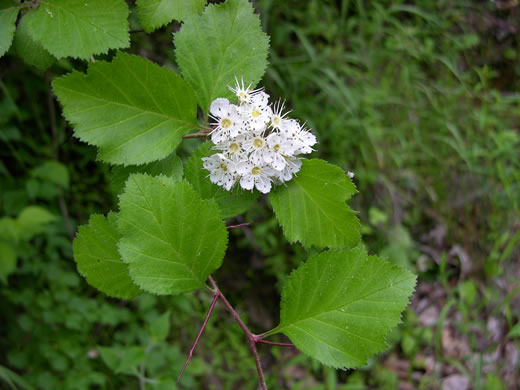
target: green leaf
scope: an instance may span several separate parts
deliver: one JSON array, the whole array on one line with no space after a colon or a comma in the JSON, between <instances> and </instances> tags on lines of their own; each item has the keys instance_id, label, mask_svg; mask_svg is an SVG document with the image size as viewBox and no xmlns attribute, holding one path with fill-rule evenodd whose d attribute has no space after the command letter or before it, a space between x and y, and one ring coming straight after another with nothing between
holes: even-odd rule
<instances>
[{"instance_id":1,"label":"green leaf","mask_svg":"<svg viewBox=\"0 0 520 390\"><path fill-rule=\"evenodd\" d=\"M270 335L281 332L287 335L296 346L308 355L315 358L324 364L339 368L352 368L366 364L368 356L382 351L386 346L384 338L400 321L401 313L408 304L408 300L414 289L416 276L406 270L373 256L368 256L364 250L359 248L327 251L311 258L292 273L282 289L281 316L280 325L267 334Z\"/></svg>"},{"instance_id":2,"label":"green leaf","mask_svg":"<svg viewBox=\"0 0 520 390\"><path fill-rule=\"evenodd\" d=\"M14 372L5 367L0 365L0 378L8 383L13 389L17 389L16 385L22 389L29 390L34 390L34 387L30 384L23 378Z\"/></svg>"},{"instance_id":3,"label":"green leaf","mask_svg":"<svg viewBox=\"0 0 520 390\"><path fill-rule=\"evenodd\" d=\"M184 77L194 90L201 108L207 112L212 101L218 97L231 97L232 95L226 86L235 84L235 76L243 78L245 82L255 84L259 82L265 72L269 44L267 35L261 30L259 17L254 14L253 6L246 0L227 0L224 4L210 4L201 16L189 18L175 35L176 59Z\"/></svg>"},{"instance_id":4,"label":"green leaf","mask_svg":"<svg viewBox=\"0 0 520 390\"><path fill-rule=\"evenodd\" d=\"M89 59L92 55L107 53L109 49L127 48L130 44L127 18L129 11L125 1L121 0L40 0L38 8L26 14L28 31L31 37L42 45L46 50L57 58L66 57L72 57L84 59Z\"/></svg>"},{"instance_id":5,"label":"green leaf","mask_svg":"<svg viewBox=\"0 0 520 390\"><path fill-rule=\"evenodd\" d=\"M57 185L65 189L67 189L69 185L69 174L67 168L61 163L54 161L48 161L30 171L32 176Z\"/></svg>"},{"instance_id":6,"label":"green leaf","mask_svg":"<svg viewBox=\"0 0 520 390\"><path fill-rule=\"evenodd\" d=\"M152 176L164 175L165 176L170 177L176 180L181 180L183 175L182 160L173 153L165 159L139 166L129 166L125 167L121 166L116 166L112 168L111 183L111 188L114 194L120 194L123 190L128 177L133 173L146 173Z\"/></svg>"},{"instance_id":7,"label":"green leaf","mask_svg":"<svg viewBox=\"0 0 520 390\"><path fill-rule=\"evenodd\" d=\"M517 324L513 326L507 335L507 338L511 338L520 337L520 323L517 323Z\"/></svg>"},{"instance_id":8,"label":"green leaf","mask_svg":"<svg viewBox=\"0 0 520 390\"><path fill-rule=\"evenodd\" d=\"M141 364L146 358L146 353L144 348L136 346L128 347L106 347L98 346L98 349L104 362L116 373L123 373L133 375L137 370L137 366Z\"/></svg>"},{"instance_id":9,"label":"green leaf","mask_svg":"<svg viewBox=\"0 0 520 390\"><path fill-rule=\"evenodd\" d=\"M38 70L43 71L50 67L57 59L44 49L42 45L31 37L28 31L27 24L27 20L24 16L20 21L17 28L13 43L14 52L23 59L26 64L36 67Z\"/></svg>"},{"instance_id":10,"label":"green leaf","mask_svg":"<svg viewBox=\"0 0 520 390\"><path fill-rule=\"evenodd\" d=\"M74 258L77 264L78 270L87 280L88 283L99 290L110 296L122 299L130 299L135 297L143 292L132 282L128 273L128 268L119 255L117 246L120 236L116 229L116 224L117 218L116 214L110 213L107 218L101 215L93 215L90 217L89 224L81 226L75 239L73 245Z\"/></svg>"},{"instance_id":11,"label":"green leaf","mask_svg":"<svg viewBox=\"0 0 520 390\"><path fill-rule=\"evenodd\" d=\"M232 191L226 191L217 185L212 183L208 177L209 172L203 168L203 163L202 158L213 154L210 148L214 145L210 142L206 142L199 147L191 156L186 164L185 171L185 176L195 190L197 190L203 199L214 199L217 203L221 211L224 218L230 218L243 213L255 202L258 197L258 193L245 191L240 188L236 188Z\"/></svg>"},{"instance_id":12,"label":"green leaf","mask_svg":"<svg viewBox=\"0 0 520 390\"><path fill-rule=\"evenodd\" d=\"M4 217L0 219L0 238L10 242L14 244L18 243L21 234L19 225L15 219L8 217Z\"/></svg>"},{"instance_id":13,"label":"green leaf","mask_svg":"<svg viewBox=\"0 0 520 390\"><path fill-rule=\"evenodd\" d=\"M227 231L218 208L214 201L204 200L186 182L160 176L154 177L142 174L132 174L128 180L124 192L120 197L120 213L118 224L122 237L119 247L123 260L129 264L130 276L144 290L159 294L174 294L191 291L203 287L209 274L221 266L227 243Z\"/></svg>"},{"instance_id":14,"label":"green leaf","mask_svg":"<svg viewBox=\"0 0 520 390\"><path fill-rule=\"evenodd\" d=\"M151 322L150 327L150 334L155 342L163 342L167 337L169 332L170 324L170 312L168 311L163 314L155 319L155 320Z\"/></svg>"},{"instance_id":15,"label":"green leaf","mask_svg":"<svg viewBox=\"0 0 520 390\"><path fill-rule=\"evenodd\" d=\"M99 61L89 65L88 75L74 72L53 82L53 89L62 105L65 117L75 128L75 135L82 140L99 147L99 159L110 163L129 165L133 164L138 165L165 158L177 147L183 136L196 126L196 100L190 87L177 74L140 57L121 53L110 63Z\"/></svg>"},{"instance_id":16,"label":"green leaf","mask_svg":"<svg viewBox=\"0 0 520 390\"><path fill-rule=\"evenodd\" d=\"M16 22L18 14L20 7L16 6L20 4L18 4L12 0L0 0L0 58L4 55L10 47L12 43L16 27Z\"/></svg>"},{"instance_id":17,"label":"green leaf","mask_svg":"<svg viewBox=\"0 0 520 390\"><path fill-rule=\"evenodd\" d=\"M16 252L12 245L8 243L0 241L0 279L3 283L7 284L7 278L12 271L14 271L16 267L16 263L17 257Z\"/></svg>"},{"instance_id":18,"label":"green leaf","mask_svg":"<svg viewBox=\"0 0 520 390\"><path fill-rule=\"evenodd\" d=\"M270 199L274 210L286 237L291 242L299 241L306 247L314 246L335 248L356 246L360 240L360 225L355 213L344 203L356 192L355 186L340 168L321 160L303 160L302 168L291 181L270 193Z\"/></svg>"},{"instance_id":19,"label":"green leaf","mask_svg":"<svg viewBox=\"0 0 520 390\"><path fill-rule=\"evenodd\" d=\"M21 211L16 220L21 238L28 240L34 235L41 233L45 231L45 225L56 220L56 216L54 215L44 208L37 206L28 206Z\"/></svg>"},{"instance_id":20,"label":"green leaf","mask_svg":"<svg viewBox=\"0 0 520 390\"><path fill-rule=\"evenodd\" d=\"M190 16L200 14L204 8L206 0L137 0L137 5L139 17L144 30L149 33L169 23L173 20L182 21Z\"/></svg>"}]
</instances>

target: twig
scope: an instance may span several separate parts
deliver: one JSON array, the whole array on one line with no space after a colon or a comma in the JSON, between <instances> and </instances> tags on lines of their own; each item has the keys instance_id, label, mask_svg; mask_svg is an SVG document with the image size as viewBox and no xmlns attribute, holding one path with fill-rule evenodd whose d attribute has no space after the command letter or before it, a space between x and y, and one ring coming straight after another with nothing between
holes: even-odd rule
<instances>
[{"instance_id":1,"label":"twig","mask_svg":"<svg viewBox=\"0 0 520 390\"><path fill-rule=\"evenodd\" d=\"M243 227L248 226L252 223L250 222L244 222L246 223L242 223L235 225L231 225L227 226L228 231L229 230L232 229L239 228Z\"/></svg>"},{"instance_id":2,"label":"twig","mask_svg":"<svg viewBox=\"0 0 520 390\"><path fill-rule=\"evenodd\" d=\"M208 280L213 288L212 291L214 295L210 308L193 346L190 350L188 358L177 380L178 384L184 371L192 357L195 348L199 341L218 299L220 299L226 308L231 314L243 331L248 339L250 347L254 357L257 370L259 377L261 388L263 390L267 390L267 388L260 360L256 346L256 342L273 345L282 345L283 343L266 342L262 340L261 341L259 336L255 336L247 327L238 314L224 296L221 292L213 278L209 275Z\"/></svg>"},{"instance_id":3,"label":"twig","mask_svg":"<svg viewBox=\"0 0 520 390\"><path fill-rule=\"evenodd\" d=\"M190 350L189 355L177 379L178 384L183 374L193 355L193 353L199 341L206 326L215 306L218 299L219 299L220 293L221 292L217 291L214 296L210 307L198 335L191 349Z\"/></svg>"},{"instance_id":4,"label":"twig","mask_svg":"<svg viewBox=\"0 0 520 390\"><path fill-rule=\"evenodd\" d=\"M249 341L250 347L254 357L260 382L261 388L263 390L267 390L267 388L264 376L256 346L257 339L247 327L241 319L238 314L220 291L216 283L210 275L208 279L216 292L228 311L229 311L235 320L243 330Z\"/></svg>"},{"instance_id":5,"label":"twig","mask_svg":"<svg viewBox=\"0 0 520 390\"><path fill-rule=\"evenodd\" d=\"M210 132L205 131L201 131L201 132L189 134L183 136L184 139L197 138L203 138L208 137L209 133Z\"/></svg>"}]
</instances>

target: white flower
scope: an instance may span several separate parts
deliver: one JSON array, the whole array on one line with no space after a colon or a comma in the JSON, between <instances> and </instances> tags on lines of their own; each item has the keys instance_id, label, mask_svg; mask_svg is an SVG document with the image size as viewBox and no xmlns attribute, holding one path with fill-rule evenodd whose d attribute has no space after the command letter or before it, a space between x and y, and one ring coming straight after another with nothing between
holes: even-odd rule
<instances>
[{"instance_id":1,"label":"white flower","mask_svg":"<svg viewBox=\"0 0 520 390\"><path fill-rule=\"evenodd\" d=\"M270 126L274 129L281 130L286 120L285 117L288 113L283 113L284 107L284 103L280 101L279 101L273 105L273 113L271 119Z\"/></svg>"},{"instance_id":2,"label":"white flower","mask_svg":"<svg viewBox=\"0 0 520 390\"><path fill-rule=\"evenodd\" d=\"M261 89L252 89L251 84L246 87L243 80L236 79L236 86L230 89L238 97L238 105L224 98L215 98L210 107L210 115L213 120L214 129L210 133L217 154L203 158L203 167L209 171L210 181L229 191L238 182L243 189L250 190L256 189L265 194L271 190L273 183L280 184L290 180L303 167L299 155L313 152L312 146L316 144L316 137L296 120L286 118L288 112L284 112L284 104L280 101L271 106L269 102L269 95Z\"/></svg>"},{"instance_id":3,"label":"white flower","mask_svg":"<svg viewBox=\"0 0 520 390\"><path fill-rule=\"evenodd\" d=\"M280 171L277 171L277 177L281 182L285 182L291 180L292 176L296 173L301 169L302 163L301 159L297 158L287 158L286 161L286 165L284 169Z\"/></svg>"},{"instance_id":4,"label":"white flower","mask_svg":"<svg viewBox=\"0 0 520 390\"><path fill-rule=\"evenodd\" d=\"M213 124L215 128L211 133L211 138L214 143L219 143L231 137L236 137L240 132L243 126L243 120L239 114L237 106L233 105L226 98L219 98L211 103L210 110L211 116L215 121Z\"/></svg>"},{"instance_id":5,"label":"white flower","mask_svg":"<svg viewBox=\"0 0 520 390\"><path fill-rule=\"evenodd\" d=\"M238 165L237 171L241 176L240 183L241 187L247 190L252 190L255 186L261 193L268 193L271 189L272 185L271 182L273 178L276 174L276 171L266 164L260 165L251 164L250 162L243 162Z\"/></svg>"},{"instance_id":6,"label":"white flower","mask_svg":"<svg viewBox=\"0 0 520 390\"><path fill-rule=\"evenodd\" d=\"M252 82L246 88L242 77L240 83L236 77L235 78L236 84L234 89L230 86L227 87L236 95L238 99L241 104L250 103L252 97L258 93L263 89L251 89Z\"/></svg>"},{"instance_id":7,"label":"white flower","mask_svg":"<svg viewBox=\"0 0 520 390\"><path fill-rule=\"evenodd\" d=\"M215 145L214 149L219 151L227 156L231 160L236 162L244 160L247 160L247 152L243 149L242 144L244 141L244 135L239 135L239 136Z\"/></svg>"},{"instance_id":8,"label":"white flower","mask_svg":"<svg viewBox=\"0 0 520 390\"><path fill-rule=\"evenodd\" d=\"M270 152L267 146L266 138L261 134L256 135L254 134L245 135L244 140L242 145L244 149L249 156L249 160L254 164L262 164L266 162L266 157Z\"/></svg>"},{"instance_id":9,"label":"white flower","mask_svg":"<svg viewBox=\"0 0 520 390\"><path fill-rule=\"evenodd\" d=\"M250 103L241 105L239 109L244 121L251 130L256 132L263 131L271 119L272 115L272 110L268 103L269 96L264 92L259 92L250 98Z\"/></svg>"},{"instance_id":10,"label":"white flower","mask_svg":"<svg viewBox=\"0 0 520 390\"><path fill-rule=\"evenodd\" d=\"M283 170L286 165L286 160L284 156L288 156L292 155L294 151L292 145L293 145L292 141L283 135L279 133L271 133L267 138L266 142L267 142L269 153L264 157L265 161L269 163L277 170Z\"/></svg>"},{"instance_id":11,"label":"white flower","mask_svg":"<svg viewBox=\"0 0 520 390\"><path fill-rule=\"evenodd\" d=\"M209 157L202 158L203 162L203 167L210 172L210 181L213 183L223 187L224 188L229 191L235 183L237 178L236 173L236 163L231 160L227 158L222 154L217 153Z\"/></svg>"},{"instance_id":12,"label":"white flower","mask_svg":"<svg viewBox=\"0 0 520 390\"><path fill-rule=\"evenodd\" d=\"M317 141L315 136L311 132L302 127L295 119L291 119L284 121L283 130L287 137L292 140L294 150L294 154L301 154L299 153L307 154L313 152L312 146L316 144Z\"/></svg>"}]
</instances>

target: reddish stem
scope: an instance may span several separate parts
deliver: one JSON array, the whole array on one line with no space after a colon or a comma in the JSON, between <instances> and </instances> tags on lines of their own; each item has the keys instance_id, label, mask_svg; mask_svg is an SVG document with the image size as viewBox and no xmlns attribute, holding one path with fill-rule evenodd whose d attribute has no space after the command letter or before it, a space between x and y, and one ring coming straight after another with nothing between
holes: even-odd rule
<instances>
[{"instance_id":1,"label":"reddish stem","mask_svg":"<svg viewBox=\"0 0 520 390\"><path fill-rule=\"evenodd\" d=\"M202 132L188 134L183 136L184 139L197 138L203 138L208 137L209 134L210 133L201 131Z\"/></svg>"},{"instance_id":2,"label":"reddish stem","mask_svg":"<svg viewBox=\"0 0 520 390\"><path fill-rule=\"evenodd\" d=\"M245 227L250 225L252 223L250 222L245 222L240 224L227 226L227 229L231 229Z\"/></svg>"},{"instance_id":3,"label":"reddish stem","mask_svg":"<svg viewBox=\"0 0 520 390\"><path fill-rule=\"evenodd\" d=\"M180 374L177 379L178 384L183 374L193 355L193 353L199 341L206 326L214 308L218 299L219 299L220 294L218 290L217 292L214 296L211 304L209 309L202 326L196 339L189 353L187 360L184 365Z\"/></svg>"},{"instance_id":4,"label":"reddish stem","mask_svg":"<svg viewBox=\"0 0 520 390\"><path fill-rule=\"evenodd\" d=\"M177 380L178 384L185 370L193 355L194 350L198 343L212 313L217 301L220 299L226 308L231 314L243 331L248 339L251 350L253 354L262 390L267 390L267 386L265 380L258 352L256 347L256 343L261 343L271 345L287 347L293 347L292 344L272 342L263 340L262 341L261 336L256 336L250 331L237 313L221 292L213 278L209 275L208 280L213 288L212 292L214 293L213 299L210 307L200 331L191 349L187 360Z\"/></svg>"},{"instance_id":5,"label":"reddish stem","mask_svg":"<svg viewBox=\"0 0 520 390\"><path fill-rule=\"evenodd\" d=\"M255 342L265 344L276 346L285 347L295 347L294 344L290 343L285 343L273 342L257 338L255 338Z\"/></svg>"},{"instance_id":6,"label":"reddish stem","mask_svg":"<svg viewBox=\"0 0 520 390\"><path fill-rule=\"evenodd\" d=\"M267 390L267 386L265 380L259 356L256 347L257 338L256 338L243 322L238 314L220 291L216 283L210 275L208 278L217 295L218 295L228 311L229 311L235 320L237 322L244 332L249 341L250 347L254 357L261 386L261 390Z\"/></svg>"}]
</instances>

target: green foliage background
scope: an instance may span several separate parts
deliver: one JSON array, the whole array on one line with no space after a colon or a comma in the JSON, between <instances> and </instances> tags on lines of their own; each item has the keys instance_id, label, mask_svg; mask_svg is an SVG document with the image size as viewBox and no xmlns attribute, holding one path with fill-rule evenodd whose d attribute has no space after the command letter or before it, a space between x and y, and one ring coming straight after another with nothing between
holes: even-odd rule
<instances>
[{"instance_id":1,"label":"green foliage background","mask_svg":"<svg viewBox=\"0 0 520 390\"><path fill-rule=\"evenodd\" d=\"M336 372L289 350L260 348L270 388L315 389L394 388L408 384L414 388L441 388L454 373L464 376L474 389L501 389L518 382L518 357L512 375L508 365L518 348L519 290L520 162L518 55L519 6L503 1L304 1L261 0L255 3L264 30L271 38L270 64L262 83L271 96L285 98L294 115L312 127L320 142L315 155L354 173L358 193L350 201L360 218L369 253L377 253L420 274L418 289L401 329L391 336L389 350L356 372ZM72 59L56 60L29 38L38 26L27 25L16 34L14 44L7 56L0 59L0 124L1 262L15 269L0 285L0 380L26 389L140 388L135 369L171 389L209 304L207 294L168 297L142 296L131 302L110 299L89 287L76 269L69 235L92 214L116 209L117 200L111 189L109 166L96 160L96 149L73 138L50 89L51 80L74 69L86 71L86 62ZM281 289L286 276L308 256L299 244L288 245L269 204L261 197L250 212L229 221L253 221L253 227L230 232L230 256L216 276L224 291L255 331L276 326ZM255 389L257 384L254 365L241 331L222 310L217 310L185 376L182 388ZM150 34L132 32L129 51L176 70L171 37L181 24L174 22ZM455 332L457 341L465 340L465 355L447 353L445 329ZM201 144L196 140L185 140L179 156L184 159ZM38 205L42 209L24 225L27 207ZM142 30L135 12L128 17L131 30ZM424 314L424 304L438 309L429 323ZM38 50L42 54L24 62L18 56ZM407 367L404 373L397 369L396 360ZM95 58L112 59L112 51ZM49 71L38 71L53 63ZM124 33L118 41L125 46Z\"/></svg>"}]
</instances>

